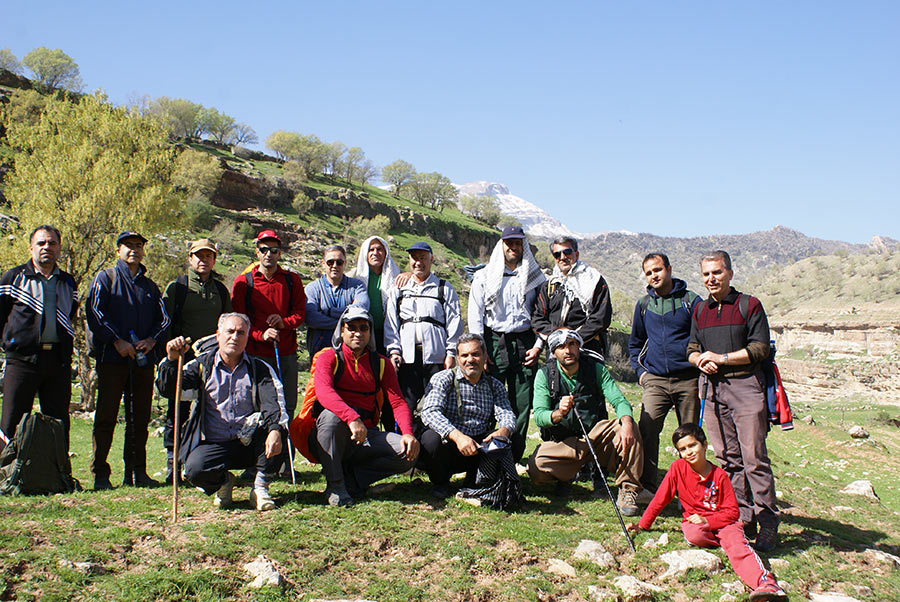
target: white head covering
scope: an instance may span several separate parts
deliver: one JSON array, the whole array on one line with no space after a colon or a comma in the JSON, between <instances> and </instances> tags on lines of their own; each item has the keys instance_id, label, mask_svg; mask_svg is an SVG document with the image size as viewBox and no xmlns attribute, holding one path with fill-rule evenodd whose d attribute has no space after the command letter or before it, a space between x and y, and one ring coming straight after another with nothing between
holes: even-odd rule
<instances>
[{"instance_id":1,"label":"white head covering","mask_svg":"<svg viewBox=\"0 0 900 602\"><path fill-rule=\"evenodd\" d=\"M370 268L368 263L367 256L371 242L378 239L384 247L386 252L386 256L382 271L380 287L382 294L382 299L386 302L387 297L392 289L394 280L401 272L401 270L392 257L388 243L382 238L378 236L371 236L362 243L354 276L368 286L368 281Z\"/></svg>"},{"instance_id":2,"label":"white head covering","mask_svg":"<svg viewBox=\"0 0 900 602\"><path fill-rule=\"evenodd\" d=\"M599 272L579 259L569 271L565 276L556 264L551 275L550 282L562 285L570 302L577 298L584 312L589 313L595 289L601 277Z\"/></svg>"},{"instance_id":3,"label":"white head covering","mask_svg":"<svg viewBox=\"0 0 900 602\"><path fill-rule=\"evenodd\" d=\"M475 277L483 279L485 308L490 307L498 300L504 278L505 264L505 258L502 239L497 242L486 267L478 272ZM533 255L527 240L523 239L523 252L522 259L510 284L517 287L518 299L523 305L526 294L531 290L540 286L545 282L546 278L535 259Z\"/></svg>"}]
</instances>

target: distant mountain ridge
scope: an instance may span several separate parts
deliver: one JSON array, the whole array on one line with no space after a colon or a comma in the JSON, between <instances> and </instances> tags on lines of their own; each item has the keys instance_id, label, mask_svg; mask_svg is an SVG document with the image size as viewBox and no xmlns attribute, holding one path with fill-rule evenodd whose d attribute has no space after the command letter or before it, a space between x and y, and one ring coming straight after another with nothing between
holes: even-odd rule
<instances>
[{"instance_id":1,"label":"distant mountain ridge","mask_svg":"<svg viewBox=\"0 0 900 602\"><path fill-rule=\"evenodd\" d=\"M491 196L496 198L502 213L514 217L520 221L526 233L531 237L551 239L561 235L566 235L581 239L582 235L571 230L559 220L553 217L547 212L531 202L510 193L508 187L502 184L488 181L474 181L461 185L457 185L460 195L479 196Z\"/></svg>"}]
</instances>

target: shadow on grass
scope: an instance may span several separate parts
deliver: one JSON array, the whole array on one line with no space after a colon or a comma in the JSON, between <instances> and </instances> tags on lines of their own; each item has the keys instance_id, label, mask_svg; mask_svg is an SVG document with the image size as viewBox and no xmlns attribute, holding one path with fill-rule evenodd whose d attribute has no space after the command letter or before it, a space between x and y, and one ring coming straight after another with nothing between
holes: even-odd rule
<instances>
[{"instance_id":1,"label":"shadow on grass","mask_svg":"<svg viewBox=\"0 0 900 602\"><path fill-rule=\"evenodd\" d=\"M798 533L788 533L780 532L779 550L790 549L805 550L815 546L827 545L837 551L857 551L861 548L875 547L875 543L889 539L889 535L879 531L864 529L838 521L819 518L790 515L782 515L782 524L799 526L802 530Z\"/></svg>"}]
</instances>

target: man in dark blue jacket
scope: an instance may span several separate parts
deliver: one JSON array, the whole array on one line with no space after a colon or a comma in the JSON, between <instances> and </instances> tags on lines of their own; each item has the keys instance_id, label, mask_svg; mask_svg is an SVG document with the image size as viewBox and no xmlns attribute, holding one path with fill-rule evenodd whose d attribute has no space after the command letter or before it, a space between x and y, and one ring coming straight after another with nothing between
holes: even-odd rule
<instances>
[{"instance_id":1,"label":"man in dark blue jacket","mask_svg":"<svg viewBox=\"0 0 900 602\"><path fill-rule=\"evenodd\" d=\"M648 282L647 294L638 301L635 308L629 345L630 362L638 377L643 390L639 428L644 446L644 467L641 480L644 491L651 492L657 489L659 436L667 414L674 406L679 425L698 421L699 407L697 384L698 370L686 360L686 351L690 336L692 311L695 305L702 301L698 295L687 289L685 281L672 278L672 268L666 255L661 253L650 253L642 261L642 270Z\"/></svg>"},{"instance_id":2,"label":"man in dark blue jacket","mask_svg":"<svg viewBox=\"0 0 900 602\"><path fill-rule=\"evenodd\" d=\"M145 276L146 270L142 263L146 239L135 231L125 231L116 240L118 259L116 266L99 272L91 283L87 305L88 326L91 332L98 376L98 393L93 432L93 459L91 465L95 490L110 489L110 468L107 458L111 445L120 403L124 394L126 423L123 457L125 466L124 485L153 486L159 484L146 473L146 445L151 408L154 367L164 349L165 335L169 322L157 285Z\"/></svg>"},{"instance_id":3,"label":"man in dark blue jacket","mask_svg":"<svg viewBox=\"0 0 900 602\"><path fill-rule=\"evenodd\" d=\"M32 410L35 393L39 395L41 412L63 421L68 433L71 390L71 361L74 333L73 326L77 310L77 297L73 277L58 268L61 239L59 231L51 225L41 225L32 231L29 242L31 260L7 271L0 280L0 330L3 348L6 353L6 369L3 382L3 403L0 424L0 450L11 440L21 419Z\"/></svg>"}]
</instances>

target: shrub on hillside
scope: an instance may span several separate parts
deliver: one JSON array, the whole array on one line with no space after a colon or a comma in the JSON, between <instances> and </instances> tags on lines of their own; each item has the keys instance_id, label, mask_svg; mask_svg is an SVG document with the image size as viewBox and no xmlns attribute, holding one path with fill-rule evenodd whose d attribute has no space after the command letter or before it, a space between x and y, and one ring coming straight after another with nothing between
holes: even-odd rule
<instances>
[{"instance_id":1,"label":"shrub on hillside","mask_svg":"<svg viewBox=\"0 0 900 602\"><path fill-rule=\"evenodd\" d=\"M297 211L297 214L301 216L303 215L313 208L314 204L314 200L300 190L296 194L292 203L292 207Z\"/></svg>"},{"instance_id":2,"label":"shrub on hillside","mask_svg":"<svg viewBox=\"0 0 900 602\"><path fill-rule=\"evenodd\" d=\"M379 236L386 239L389 234L390 225L390 219L384 215L378 215L370 219L362 218L358 218L352 222L350 230L364 238L375 235Z\"/></svg>"},{"instance_id":3,"label":"shrub on hillside","mask_svg":"<svg viewBox=\"0 0 900 602\"><path fill-rule=\"evenodd\" d=\"M212 228L216 222L217 216L215 211L208 201L204 200L189 200L182 206L185 217L194 230L207 230Z\"/></svg>"},{"instance_id":4,"label":"shrub on hillside","mask_svg":"<svg viewBox=\"0 0 900 602\"><path fill-rule=\"evenodd\" d=\"M210 238L218 242L220 250L228 252L233 252L239 249L243 244L243 240L239 230L239 226L233 221L229 219L222 219L211 229Z\"/></svg>"}]
</instances>

